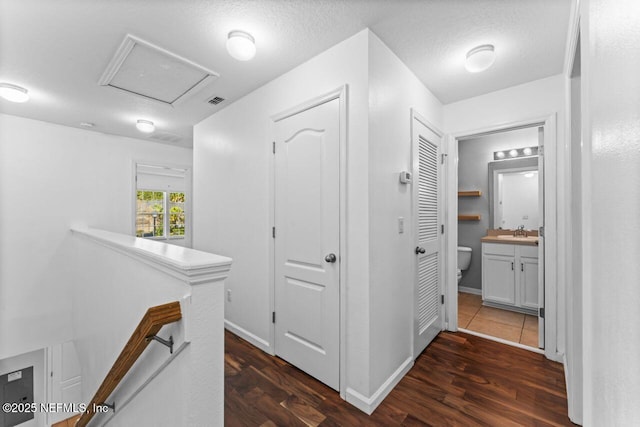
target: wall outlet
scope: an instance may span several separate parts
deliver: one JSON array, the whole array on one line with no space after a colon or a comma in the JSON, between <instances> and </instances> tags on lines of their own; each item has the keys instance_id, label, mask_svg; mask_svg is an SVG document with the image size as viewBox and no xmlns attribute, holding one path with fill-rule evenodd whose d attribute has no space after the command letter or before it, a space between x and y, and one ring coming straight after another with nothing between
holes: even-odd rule
<instances>
[{"instance_id":1,"label":"wall outlet","mask_svg":"<svg viewBox=\"0 0 640 427\"><path fill-rule=\"evenodd\" d=\"M231 302L232 298L232 296L231 298L232 293L231 289L227 289L227 301L230 302Z\"/></svg>"},{"instance_id":2,"label":"wall outlet","mask_svg":"<svg viewBox=\"0 0 640 427\"><path fill-rule=\"evenodd\" d=\"M402 217L398 217L398 233L400 234L404 233L404 218Z\"/></svg>"}]
</instances>

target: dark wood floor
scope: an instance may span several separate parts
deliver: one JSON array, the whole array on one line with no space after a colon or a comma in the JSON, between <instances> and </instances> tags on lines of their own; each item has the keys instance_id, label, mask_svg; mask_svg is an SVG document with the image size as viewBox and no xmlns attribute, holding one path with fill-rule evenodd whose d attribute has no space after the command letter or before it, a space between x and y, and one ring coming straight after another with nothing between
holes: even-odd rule
<instances>
[{"instance_id":1,"label":"dark wood floor","mask_svg":"<svg viewBox=\"0 0 640 427\"><path fill-rule=\"evenodd\" d=\"M459 426L563 426L572 425L567 416L567 406L562 365L547 360L541 355L462 333L441 333L416 361L414 366L370 417L339 398L339 394L279 358L269 356L231 333L226 332L225 373L225 426L232 426Z\"/></svg>"}]
</instances>

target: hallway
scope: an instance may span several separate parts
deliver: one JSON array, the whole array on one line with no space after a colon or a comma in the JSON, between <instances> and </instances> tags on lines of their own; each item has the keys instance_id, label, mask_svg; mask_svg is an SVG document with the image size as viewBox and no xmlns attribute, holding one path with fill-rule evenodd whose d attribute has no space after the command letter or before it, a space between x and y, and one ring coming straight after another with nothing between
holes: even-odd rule
<instances>
[{"instance_id":1,"label":"hallway","mask_svg":"<svg viewBox=\"0 0 640 427\"><path fill-rule=\"evenodd\" d=\"M541 426L573 426L566 415L567 405L562 365L545 359L542 355L461 333L442 332L417 360L414 366L370 417L341 399L336 392L278 358L270 356L229 332L225 332L225 426L272 426L276 425L299 426L357 426L444 425Z\"/></svg>"}]
</instances>

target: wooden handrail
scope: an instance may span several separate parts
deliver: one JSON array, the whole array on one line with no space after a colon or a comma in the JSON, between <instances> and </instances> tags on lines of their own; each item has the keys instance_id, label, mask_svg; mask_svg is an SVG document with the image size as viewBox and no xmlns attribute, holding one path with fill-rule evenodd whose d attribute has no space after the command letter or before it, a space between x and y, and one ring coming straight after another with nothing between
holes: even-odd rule
<instances>
[{"instance_id":1,"label":"wooden handrail","mask_svg":"<svg viewBox=\"0 0 640 427\"><path fill-rule=\"evenodd\" d=\"M145 349L150 341L147 337L155 336L164 325L178 321L182 318L179 301L173 302L149 308L145 314L95 394L91 402L76 424L76 427L82 427L86 426L95 414L95 408L104 404L111 394Z\"/></svg>"}]
</instances>

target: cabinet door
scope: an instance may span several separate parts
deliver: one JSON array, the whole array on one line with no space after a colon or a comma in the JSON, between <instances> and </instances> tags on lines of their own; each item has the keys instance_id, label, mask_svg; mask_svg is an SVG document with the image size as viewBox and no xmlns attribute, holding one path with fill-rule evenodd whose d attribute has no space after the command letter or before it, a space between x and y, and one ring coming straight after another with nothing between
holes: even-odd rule
<instances>
[{"instance_id":1,"label":"cabinet door","mask_svg":"<svg viewBox=\"0 0 640 427\"><path fill-rule=\"evenodd\" d=\"M511 256L483 254L482 273L483 278L482 285L483 299L486 300L504 304L515 305L515 273L514 268L515 258Z\"/></svg>"},{"instance_id":2,"label":"cabinet door","mask_svg":"<svg viewBox=\"0 0 640 427\"><path fill-rule=\"evenodd\" d=\"M538 258L523 256L519 258L520 263L519 267L520 271L520 306L523 307L538 310Z\"/></svg>"}]
</instances>

